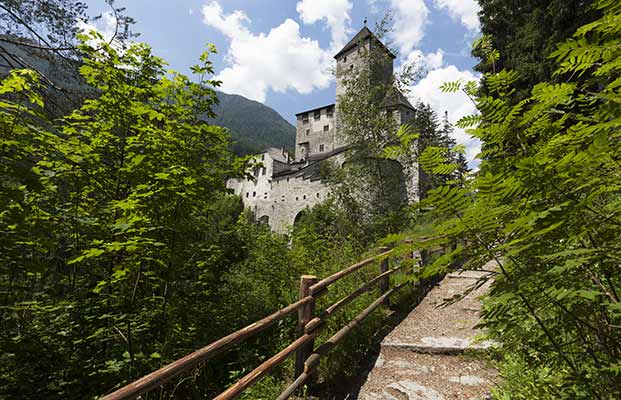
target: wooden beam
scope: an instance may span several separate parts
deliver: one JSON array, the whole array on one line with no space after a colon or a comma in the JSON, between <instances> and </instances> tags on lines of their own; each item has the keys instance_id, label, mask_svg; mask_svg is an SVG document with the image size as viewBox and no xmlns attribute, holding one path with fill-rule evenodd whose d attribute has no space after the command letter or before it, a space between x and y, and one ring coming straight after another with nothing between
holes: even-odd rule
<instances>
[{"instance_id":1,"label":"wooden beam","mask_svg":"<svg viewBox=\"0 0 621 400\"><path fill-rule=\"evenodd\" d=\"M281 309L270 315L212 343L180 359L171 363L166 366L143 377L103 397L102 400L117 400L134 399L147 392L159 387L177 376L201 363L209 360L233 346L259 333L281 319L293 313L303 306L315 300L311 296L307 296L288 306Z\"/></svg>"},{"instance_id":2,"label":"wooden beam","mask_svg":"<svg viewBox=\"0 0 621 400\"><path fill-rule=\"evenodd\" d=\"M385 257L392 253L393 250L388 250L377 255L366 259L350 266L328 277L323 279L315 284L311 288L311 293L315 293L325 288L336 281L346 276L367 265L372 263L378 259Z\"/></svg>"},{"instance_id":3,"label":"wooden beam","mask_svg":"<svg viewBox=\"0 0 621 400\"><path fill-rule=\"evenodd\" d=\"M306 334L305 329L306 325L313 319L315 311L315 300L307 303L298 309L298 317L297 336L301 337ZM313 351L313 341L311 340L296 352L295 371L296 377L304 371L304 363L306 359ZM317 277L313 275L303 275L300 280L300 287L299 294L300 300L309 296L312 297L310 288L318 281Z\"/></svg>"},{"instance_id":4,"label":"wooden beam","mask_svg":"<svg viewBox=\"0 0 621 400\"><path fill-rule=\"evenodd\" d=\"M212 400L229 400L234 399L240 396L242 392L257 381L263 376L276 366L280 364L292 353L315 338L315 334L305 334L293 342L284 349L263 363L251 372L238 381L233 385Z\"/></svg>"},{"instance_id":5,"label":"wooden beam","mask_svg":"<svg viewBox=\"0 0 621 400\"><path fill-rule=\"evenodd\" d=\"M307 360L305 364L305 371L309 371L317 367L320 358L326 354L331 350L348 334L371 314L376 309L381 306L384 300L409 283L406 282L390 290L378 298L366 308L357 316L324 343L317 348L314 352Z\"/></svg>"}]
</instances>

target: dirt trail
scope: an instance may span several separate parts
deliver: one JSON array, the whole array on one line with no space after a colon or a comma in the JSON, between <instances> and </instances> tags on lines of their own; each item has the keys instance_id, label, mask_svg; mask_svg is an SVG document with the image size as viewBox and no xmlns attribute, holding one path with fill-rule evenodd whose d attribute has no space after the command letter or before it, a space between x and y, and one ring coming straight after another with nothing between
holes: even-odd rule
<instances>
[{"instance_id":1,"label":"dirt trail","mask_svg":"<svg viewBox=\"0 0 621 400\"><path fill-rule=\"evenodd\" d=\"M475 340L479 332L474 328L478 320L481 306L479 299L489 288L490 281L473 291L462 300L442 308L444 301L464 291L488 273L482 272L467 271L451 273L432 289L423 301L382 341L380 354L356 398L362 400L465 400L484 399L489 397L489 390L496 378L496 372L483 361L471 353L488 348L492 344ZM494 264L490 263L485 270L494 270Z\"/></svg>"}]
</instances>

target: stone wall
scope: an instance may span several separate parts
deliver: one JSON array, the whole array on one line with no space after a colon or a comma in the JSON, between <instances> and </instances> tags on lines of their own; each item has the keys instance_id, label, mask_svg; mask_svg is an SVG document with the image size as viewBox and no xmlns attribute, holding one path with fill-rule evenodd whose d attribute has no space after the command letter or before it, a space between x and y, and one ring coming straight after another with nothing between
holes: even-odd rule
<instances>
[{"instance_id":1,"label":"stone wall","mask_svg":"<svg viewBox=\"0 0 621 400\"><path fill-rule=\"evenodd\" d=\"M321 180L313 180L301 177L292 176L288 176L273 178L272 185L271 195L268 202L262 201L258 204L255 212L258 219L264 216L268 216L270 226L273 231L280 233L286 233L293 224L299 213L306 208L310 208L322 202L328 197L329 189Z\"/></svg>"},{"instance_id":2,"label":"stone wall","mask_svg":"<svg viewBox=\"0 0 621 400\"><path fill-rule=\"evenodd\" d=\"M254 210L260 201L269 199L271 190L271 179L274 172L274 167L280 163L274 160L267 152L255 155L254 162L261 162L263 166L253 168L254 180L247 180L229 179L227 182L227 188L232 189L235 195L239 195L242 199L245 207L250 208Z\"/></svg>"},{"instance_id":3,"label":"stone wall","mask_svg":"<svg viewBox=\"0 0 621 400\"><path fill-rule=\"evenodd\" d=\"M310 156L327 153L335 149L335 128L334 105L330 105L321 108L298 114L297 113L296 134L296 140L295 161L306 159Z\"/></svg>"}]
</instances>

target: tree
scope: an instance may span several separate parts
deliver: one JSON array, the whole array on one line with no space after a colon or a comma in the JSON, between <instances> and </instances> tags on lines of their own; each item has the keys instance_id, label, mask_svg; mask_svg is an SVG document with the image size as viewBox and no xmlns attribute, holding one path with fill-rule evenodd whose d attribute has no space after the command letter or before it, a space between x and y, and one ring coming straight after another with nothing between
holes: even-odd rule
<instances>
[{"instance_id":1,"label":"tree","mask_svg":"<svg viewBox=\"0 0 621 400\"><path fill-rule=\"evenodd\" d=\"M38 72L40 85L34 89L42 94L46 111L54 118L59 118L79 106L85 98L94 97L91 89L85 83L78 71L81 57L78 36L81 30L91 22L102 18L102 14L89 18L86 2L76 0L5 0L0 5L0 67L7 69L28 69ZM115 7L114 0L104 0L109 7L106 15L114 20L115 28L107 43L122 46L127 39L137 36L130 29L135 20L124 14L124 8Z\"/></svg>"},{"instance_id":2,"label":"tree","mask_svg":"<svg viewBox=\"0 0 621 400\"><path fill-rule=\"evenodd\" d=\"M481 60L474 69L482 73L492 72L494 68L498 71L504 69L517 71L519 77L514 88L515 92L511 95L517 102L529 96L531 88L539 82L551 79L556 66L549 56L555 49L557 44L570 37L578 27L599 17L599 12L592 7L593 0L530 0L511 3L495 0L479 0L480 9L479 16L484 40L479 40L473 48L473 55ZM487 49L495 49L498 53L498 59L492 62L488 58ZM483 90L488 87L483 79Z\"/></svg>"},{"instance_id":3,"label":"tree","mask_svg":"<svg viewBox=\"0 0 621 400\"><path fill-rule=\"evenodd\" d=\"M402 220L396 216L407 202L407 192L404 182L402 167L396 160L384 157L384 149L398 141L396 134L401 123L400 110L407 102L403 93L415 74L414 66L406 66L401 73L395 74L392 69L394 54L381 41L386 38L388 18L378 24L375 33L370 34L358 43L357 61L351 69L343 70L341 66L337 66L336 76L343 90L337 99L337 124L338 140L348 146L341 168L336 168L330 180L337 206L345 207L352 220L370 228L362 230L369 232L387 232L394 229L393 223Z\"/></svg>"},{"instance_id":4,"label":"tree","mask_svg":"<svg viewBox=\"0 0 621 400\"><path fill-rule=\"evenodd\" d=\"M425 204L435 219L435 240L416 242L416 248L458 242L463 244L428 267L424 274L446 271L451 263L460 262L467 268L478 269L493 259L499 268L486 276L495 280L485 306L483 323L492 338L500 343L500 368L504 381L496 396L503 399L613 399L621 396L619 355L621 351L621 310L619 299L621 212L620 162L621 70L620 29L621 8L616 1L600 0L594 5L602 17L577 29L572 38L560 43L552 54L556 67L554 77L564 76L562 84L547 79L534 85L528 97L516 103L512 95L516 89L523 87L519 72L501 69L485 75L486 91L479 92L475 84L448 83L443 86L446 91L464 90L474 100L481 115L467 117L457 123L471 128L471 132L483 142L483 158L477 178L455 185L447 185L431 190ZM425 168L443 168L447 161L441 157L425 157Z\"/></svg>"},{"instance_id":5,"label":"tree","mask_svg":"<svg viewBox=\"0 0 621 400\"><path fill-rule=\"evenodd\" d=\"M3 246L8 249L1 273L11 287L2 304L11 312L3 316L2 327L3 353L9 356L2 366L3 392L33 398L67 397L72 398L93 396L159 367L162 358L169 360L185 353L183 345L194 346L197 326L206 316L204 312L187 313L195 307L205 307L214 301L213 292L226 270L221 266L232 264L240 251L224 241L225 231L214 232L212 226L217 226L218 199L225 194L225 179L241 175L247 166L244 160L236 160L228 150L228 134L224 129L206 124L200 118L211 113L217 82L205 77L214 71L206 53L201 56L201 64L194 67L199 84L176 72L165 76L164 61L152 55L149 46L134 43L121 53L95 33L79 49L89 56L80 70L88 83L99 90L99 97L87 101L48 132L28 125L29 107L5 104L4 123L17 126L12 137L7 137L2 144L16 148L11 163L13 178L3 186L2 201L11 211L2 215ZM29 93L26 78L33 74L14 72L3 87ZM218 335L217 330L202 330L203 339ZM42 103L36 95L29 94L39 107Z\"/></svg>"}]
</instances>

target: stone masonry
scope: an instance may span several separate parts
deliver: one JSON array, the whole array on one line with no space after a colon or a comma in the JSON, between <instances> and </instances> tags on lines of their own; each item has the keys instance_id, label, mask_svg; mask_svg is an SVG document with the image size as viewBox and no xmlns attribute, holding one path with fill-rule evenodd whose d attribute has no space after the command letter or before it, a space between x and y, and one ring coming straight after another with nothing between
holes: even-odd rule
<instances>
[{"instance_id":1,"label":"stone masonry","mask_svg":"<svg viewBox=\"0 0 621 400\"><path fill-rule=\"evenodd\" d=\"M254 168L252 172L253 179L247 180L230 179L226 186L242 199L244 206L251 209L259 221L269 224L273 232L286 233L304 210L324 201L330 195L329 187L321 180L320 167L327 160L342 164L343 160L343 152L347 151L347 144L340 139L337 130L337 119L338 99L345 91L341 78L357 64L364 61L359 55L361 47L380 46L390 55L390 61L380 73L379 79L388 79L393 73L393 56L366 26L334 57L337 64L336 103L316 108L296 114L296 142L295 155L292 159L283 149L269 148L253 158L263 166ZM417 165L402 165L408 202L418 202L418 181L419 177ZM405 123L413 116L414 109L403 95L391 105L391 109L399 123Z\"/></svg>"}]
</instances>

